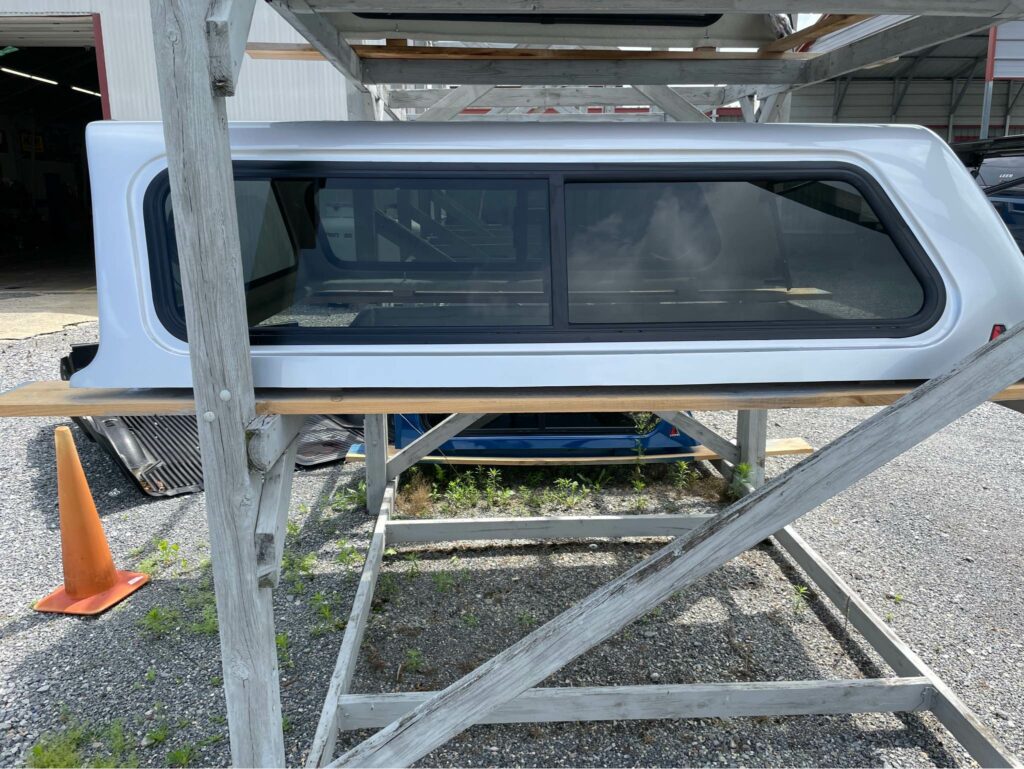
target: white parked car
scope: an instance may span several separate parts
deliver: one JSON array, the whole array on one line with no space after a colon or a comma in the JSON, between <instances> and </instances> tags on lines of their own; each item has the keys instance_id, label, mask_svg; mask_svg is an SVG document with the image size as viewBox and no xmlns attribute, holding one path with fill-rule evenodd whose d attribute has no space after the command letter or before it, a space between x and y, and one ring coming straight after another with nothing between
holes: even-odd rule
<instances>
[{"instance_id":1,"label":"white parked car","mask_svg":"<svg viewBox=\"0 0 1024 769\"><path fill-rule=\"evenodd\" d=\"M281 123L232 125L231 132L255 383L265 387L514 387L804 382L925 379L934 376L1024 316L1024 258L990 204L953 152L928 129L910 127L819 125ZM94 362L72 376L73 386L186 387L191 379L161 125L104 121L89 126L87 139L94 204L101 342Z\"/></svg>"}]
</instances>

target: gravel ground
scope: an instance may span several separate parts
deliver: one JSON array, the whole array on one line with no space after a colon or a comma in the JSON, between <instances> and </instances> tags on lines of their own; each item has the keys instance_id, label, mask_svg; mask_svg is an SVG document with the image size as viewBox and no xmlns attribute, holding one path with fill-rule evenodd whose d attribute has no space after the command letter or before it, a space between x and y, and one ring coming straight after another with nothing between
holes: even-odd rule
<instances>
[{"instance_id":1,"label":"gravel ground","mask_svg":"<svg viewBox=\"0 0 1024 769\"><path fill-rule=\"evenodd\" d=\"M52 430L63 419L0 420L0 517L0 765L23 765L34 744L71 750L79 762L224 765L229 761L216 636L211 622L208 555L202 495L157 500L143 497L102 452L74 427L82 460L119 567L144 565L155 573L152 584L97 620L35 614L29 606L61 583ZM803 519L796 527L1013 749L1024 754L1024 589L1019 501L1024 482L1024 436L1018 414L987 404ZM657 542L637 542L402 549L387 559L353 689L359 693L441 688L656 549ZM774 547L762 546L733 561L577 660L546 682L547 686L858 677L893 674L838 624L818 598L798 600L792 587L804 579ZM425 766L681 766L962 766L972 762L930 716L853 716L474 727L420 762ZM355 499L362 468L349 465L296 473L285 584L275 595L289 763L299 764L311 739L372 524ZM0 346L0 388L57 375L57 360L71 343L95 337L92 324ZM771 412L770 437L800 435L819 447L871 414L871 409ZM573 515L636 509L636 493L621 476L575 503ZM646 512L715 509L716 504L678 489L666 477L645 488ZM549 514L567 506L536 495L551 479L505 473L504 484L535 489L516 492L495 514L517 514L530 502ZM731 418L722 413L697 415L728 432ZM366 733L344 733L338 748L354 745ZM795 459L770 459L769 473L778 473ZM417 513L414 496L405 492L404 514ZM466 507L439 514L470 514ZM491 514L483 501L475 514Z\"/></svg>"}]
</instances>

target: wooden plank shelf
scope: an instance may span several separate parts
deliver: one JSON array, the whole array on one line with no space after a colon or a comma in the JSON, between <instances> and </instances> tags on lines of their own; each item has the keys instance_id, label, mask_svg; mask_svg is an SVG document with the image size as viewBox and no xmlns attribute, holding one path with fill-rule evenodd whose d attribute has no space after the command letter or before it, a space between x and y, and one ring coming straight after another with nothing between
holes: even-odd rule
<instances>
[{"instance_id":1,"label":"wooden plank shelf","mask_svg":"<svg viewBox=\"0 0 1024 769\"><path fill-rule=\"evenodd\" d=\"M884 406L893 403L917 386L917 382L886 383L817 383L807 384L539 388L527 389L318 389L265 389L256 391L256 412L263 414L484 413L567 413L692 410L696 411ZM27 383L0 394L0 417L25 416L50 416L54 417L192 414L196 412L191 389L124 389L72 388L64 381L38 381ZM1018 382L995 396L993 402L1024 401L1024 382Z\"/></svg>"}]
</instances>

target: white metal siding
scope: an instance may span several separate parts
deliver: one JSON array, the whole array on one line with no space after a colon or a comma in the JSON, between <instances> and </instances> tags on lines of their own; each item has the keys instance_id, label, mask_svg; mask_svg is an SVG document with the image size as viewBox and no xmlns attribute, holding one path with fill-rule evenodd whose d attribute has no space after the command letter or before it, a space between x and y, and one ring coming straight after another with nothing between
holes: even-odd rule
<instances>
[{"instance_id":1,"label":"white metal siding","mask_svg":"<svg viewBox=\"0 0 1024 769\"><path fill-rule=\"evenodd\" d=\"M100 13L112 119L121 120L160 120L160 112L148 2L144 0L0 0L0 14L60 15ZM228 100L228 116L233 120L343 120L347 117L345 80L329 63L256 60L245 57L237 95ZM262 42L302 42L301 37L267 5L257 2L250 40Z\"/></svg>"},{"instance_id":2,"label":"white metal siding","mask_svg":"<svg viewBox=\"0 0 1024 769\"><path fill-rule=\"evenodd\" d=\"M959 93L964 81L957 81L954 91L949 81L923 80L911 82L894 121L891 117L894 83L882 81L851 80L836 123L896 123L928 126L946 138L951 100ZM797 90L793 95L791 122L833 123L833 108L836 89L842 86L837 81ZM954 136L963 137L976 136L981 120L983 93L983 80L976 77L959 105L954 120ZM994 93L990 136L1003 135L1008 90L1012 87L1014 95L1020 85L998 80L994 85ZM1020 97L1012 113L1011 133L1024 132L1024 97Z\"/></svg>"}]
</instances>

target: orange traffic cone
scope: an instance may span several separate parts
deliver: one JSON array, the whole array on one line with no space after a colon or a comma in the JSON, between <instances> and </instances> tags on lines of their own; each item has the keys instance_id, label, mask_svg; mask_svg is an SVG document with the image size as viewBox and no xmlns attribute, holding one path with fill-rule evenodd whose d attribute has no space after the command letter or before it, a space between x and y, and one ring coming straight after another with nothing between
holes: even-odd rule
<instances>
[{"instance_id":1,"label":"orange traffic cone","mask_svg":"<svg viewBox=\"0 0 1024 769\"><path fill-rule=\"evenodd\" d=\"M82 468L71 431L64 425L55 430L58 489L64 585L36 603L34 607L37 611L82 615L99 614L125 598L148 581L147 574L116 570L89 487Z\"/></svg>"}]
</instances>

